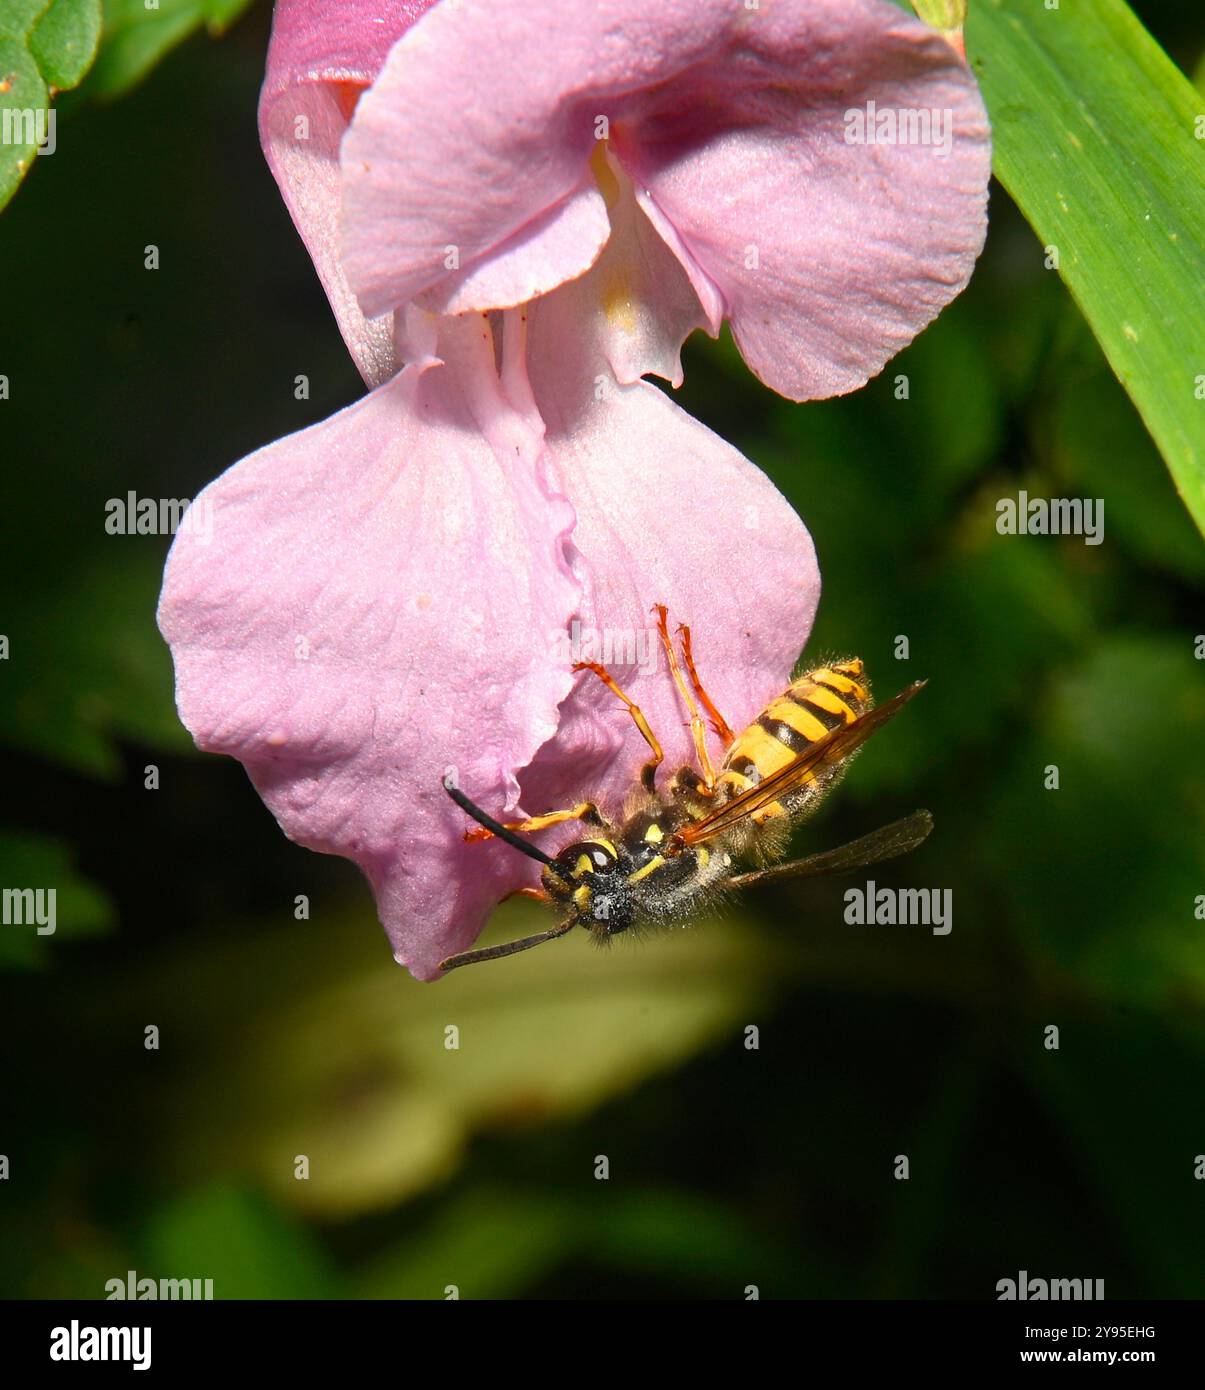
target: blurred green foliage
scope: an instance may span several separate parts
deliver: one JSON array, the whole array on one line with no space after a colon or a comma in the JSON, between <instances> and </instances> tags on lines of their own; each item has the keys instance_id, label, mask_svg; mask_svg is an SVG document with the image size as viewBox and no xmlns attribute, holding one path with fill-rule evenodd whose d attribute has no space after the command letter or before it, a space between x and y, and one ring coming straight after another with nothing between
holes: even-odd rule
<instances>
[{"instance_id":1,"label":"blurred green foliage","mask_svg":"<svg viewBox=\"0 0 1205 1390\"><path fill-rule=\"evenodd\" d=\"M1205 1184L1194 1180L1205 1064L1201 843L1205 843L1205 667L1194 651L1205 591L1203 552L1142 424L1019 213L996 187L988 247L970 290L877 380L851 398L796 408L759 387L725 341L691 343L681 401L769 471L810 525L826 586L809 653L860 652L883 694L926 675L926 693L862 758L800 845L827 847L925 804L938 828L919 853L874 871L878 883L951 888L954 931L843 925L841 881L763 891L725 919L601 957L576 940L423 987L393 965L356 870L285 842L236 764L193 754L172 712L170 662L153 624L165 539L105 534L109 496L186 497L251 448L328 415L362 389L260 155L253 121L268 18L261 6L220 45L187 43L124 101L78 114L38 178L0 219L0 259L24 269L7 283L0 361L12 389L0 413L5 469L0 723L6 747L0 877L60 885L56 935L0 936L0 1009L12 1053L0 1085L0 1294L101 1296L112 1277L213 1278L217 1297L522 1297L822 1296L990 1296L1017 1269L1105 1279L1109 1297L1204 1295ZM995 503L1019 493L1104 499L1105 540L997 534ZM1144 12L1185 64L1197 56L1173 6ZM489 930L496 940L530 927L528 906L508 903ZM312 400L293 398L296 373L310 376ZM895 1155L910 1156L910 1181L893 1180Z\"/></svg>"},{"instance_id":2,"label":"blurred green foliage","mask_svg":"<svg viewBox=\"0 0 1205 1390\"><path fill-rule=\"evenodd\" d=\"M104 32L97 63L89 78L86 95L108 99L123 94L145 77L166 53L203 26L216 38L248 8L251 0L159 0L150 8L144 0L104 0Z\"/></svg>"},{"instance_id":3,"label":"blurred green foliage","mask_svg":"<svg viewBox=\"0 0 1205 1390\"><path fill-rule=\"evenodd\" d=\"M0 886L23 888L54 885L56 892L53 921L43 908L41 932L37 926L37 904L34 912L35 930L6 930L0 934L0 969L44 968L50 964L51 947L65 938L104 934L113 924L113 907L101 889L76 873L68 848L48 836L0 830Z\"/></svg>"}]
</instances>

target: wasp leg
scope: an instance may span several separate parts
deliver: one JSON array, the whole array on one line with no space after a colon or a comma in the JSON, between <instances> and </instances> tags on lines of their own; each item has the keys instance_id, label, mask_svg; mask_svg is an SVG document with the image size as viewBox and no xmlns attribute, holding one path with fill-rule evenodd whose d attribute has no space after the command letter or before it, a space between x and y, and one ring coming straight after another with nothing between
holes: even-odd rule
<instances>
[{"instance_id":1,"label":"wasp leg","mask_svg":"<svg viewBox=\"0 0 1205 1390\"><path fill-rule=\"evenodd\" d=\"M693 658L690 628L684 624L679 624L677 631L681 634L683 658L690 679L697 697L711 719L711 728L723 744L726 751L735 740L735 734L720 713L701 683Z\"/></svg>"},{"instance_id":2,"label":"wasp leg","mask_svg":"<svg viewBox=\"0 0 1205 1390\"><path fill-rule=\"evenodd\" d=\"M714 788L707 788L699 774L691 767L683 767L675 776L670 788L671 794L676 798L681 798L693 795L704 798L711 798L714 794Z\"/></svg>"},{"instance_id":3,"label":"wasp leg","mask_svg":"<svg viewBox=\"0 0 1205 1390\"><path fill-rule=\"evenodd\" d=\"M663 751L646 718L640 709L620 688L602 665L594 662L579 662L574 664L573 671L590 670L615 694L624 702L642 736L650 747L652 755L641 771L641 784L651 793L655 787L656 769L664 759Z\"/></svg>"},{"instance_id":4,"label":"wasp leg","mask_svg":"<svg viewBox=\"0 0 1205 1390\"><path fill-rule=\"evenodd\" d=\"M583 802L573 808L549 813L519 821L503 823L505 829L523 833L529 833L572 820L579 820L594 825L602 825L603 821L597 806L590 802ZM483 826L463 832L465 842L473 843L493 838L493 832Z\"/></svg>"},{"instance_id":5,"label":"wasp leg","mask_svg":"<svg viewBox=\"0 0 1205 1390\"><path fill-rule=\"evenodd\" d=\"M654 605L653 611L658 615L658 630L668 661L673 678L690 714L690 725L697 756L703 776L703 785L709 793L714 788L716 777L706 746L706 731L696 703L684 678L670 639L667 626L667 608L663 605Z\"/></svg>"},{"instance_id":6,"label":"wasp leg","mask_svg":"<svg viewBox=\"0 0 1205 1390\"><path fill-rule=\"evenodd\" d=\"M506 901L515 897L522 897L545 903L549 903L553 901L552 897L548 892L541 888L530 886L516 889L505 895L501 901Z\"/></svg>"}]
</instances>

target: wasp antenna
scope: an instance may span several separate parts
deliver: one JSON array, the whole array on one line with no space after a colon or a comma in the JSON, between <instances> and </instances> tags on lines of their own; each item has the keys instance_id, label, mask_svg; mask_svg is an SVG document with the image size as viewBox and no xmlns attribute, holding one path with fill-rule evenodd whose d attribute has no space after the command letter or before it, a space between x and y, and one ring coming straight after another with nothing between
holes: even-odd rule
<instances>
[{"instance_id":1,"label":"wasp antenna","mask_svg":"<svg viewBox=\"0 0 1205 1390\"><path fill-rule=\"evenodd\" d=\"M449 797L469 815L498 838L504 841L528 857L546 866L555 867L553 859L541 850L492 818L477 806L458 789L445 779L442 784Z\"/></svg>"},{"instance_id":2,"label":"wasp antenna","mask_svg":"<svg viewBox=\"0 0 1205 1390\"><path fill-rule=\"evenodd\" d=\"M505 957L534 947L563 935L577 924L577 916L572 916L564 922L544 932L491 947L460 953L447 958L440 963L439 969L443 973L462 966Z\"/></svg>"}]
</instances>

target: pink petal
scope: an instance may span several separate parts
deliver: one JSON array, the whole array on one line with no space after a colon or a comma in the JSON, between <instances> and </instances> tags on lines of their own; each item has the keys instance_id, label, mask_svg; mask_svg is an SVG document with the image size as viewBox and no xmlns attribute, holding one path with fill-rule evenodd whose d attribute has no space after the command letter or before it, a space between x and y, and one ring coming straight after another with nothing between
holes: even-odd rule
<instances>
[{"instance_id":1,"label":"pink petal","mask_svg":"<svg viewBox=\"0 0 1205 1390\"><path fill-rule=\"evenodd\" d=\"M453 244L480 278L465 307L490 307L488 260L506 251L505 289L578 277L599 251L588 239L575 256L531 238L539 263L524 276L514 265L528 230L580 188L601 116L608 116L612 150L631 174L642 209L680 260L710 323L723 303L750 364L774 388L799 399L853 390L917 333L964 285L984 237L989 155L986 118L972 77L943 39L883 0L782 0L750 10L732 0L613 0L607 5L567 5L561 0L464 0L436 8L395 46L377 81L361 102L344 146L344 250L348 278L366 313L381 314L425 291L446 297L444 249ZM944 159L927 146L847 145L844 113L871 100L885 107L951 112L953 149ZM666 362L664 344L657 344L644 371Z\"/></svg>"},{"instance_id":2,"label":"pink petal","mask_svg":"<svg viewBox=\"0 0 1205 1390\"><path fill-rule=\"evenodd\" d=\"M737 343L750 368L769 385L797 401L841 394L861 386L917 335L966 285L984 240L991 151L987 119L974 79L942 37L880 0L841 0L828 3L766 6L733 32L712 61L643 100L638 117L615 128L614 147L723 296ZM845 114L873 101L878 111L930 111L953 124L948 155L927 144L847 144Z\"/></svg>"},{"instance_id":3,"label":"pink petal","mask_svg":"<svg viewBox=\"0 0 1205 1390\"><path fill-rule=\"evenodd\" d=\"M609 224L603 198L595 187L581 187L466 268L449 274L418 298L421 305L431 311L452 314L519 306L556 287L566 278L587 270L609 233Z\"/></svg>"},{"instance_id":4,"label":"pink petal","mask_svg":"<svg viewBox=\"0 0 1205 1390\"><path fill-rule=\"evenodd\" d=\"M350 290L338 257L338 211L341 197L338 148L360 92L374 79L395 39L435 0L277 0L259 113L260 135L265 155L295 223L311 255L349 349L367 383L374 385L393 375L399 365L393 343L391 314L375 321L366 320Z\"/></svg>"},{"instance_id":5,"label":"pink petal","mask_svg":"<svg viewBox=\"0 0 1205 1390\"><path fill-rule=\"evenodd\" d=\"M630 1L605 7L541 0L462 0L437 6L392 51L376 82L361 100L341 154L344 173L343 250L348 277L367 315L387 312L444 280L446 246L458 246L462 267L491 254L582 187L595 142L594 117L603 111L599 83L638 82L656 73L658 64L700 46L690 39L696 23L685 0L641 6ZM552 282L540 275L543 290L584 273L600 251L607 230L601 226L597 238L565 254ZM551 250L541 238L537 254L546 258Z\"/></svg>"},{"instance_id":6,"label":"pink petal","mask_svg":"<svg viewBox=\"0 0 1205 1390\"><path fill-rule=\"evenodd\" d=\"M457 160L439 175L422 153L430 147L438 157L443 144L434 133L443 125L436 110L429 113L435 129L410 132L398 127L412 125L413 109L406 105L402 121L394 108L365 98L343 148L344 198L342 221L344 268L364 312L376 317L418 296L425 305L478 310L509 307L547 291L589 269L605 242L609 230L601 196L581 186L585 158L566 160L565 177L532 173L526 181L538 184L534 192L500 187L487 171L478 176L463 152L444 156ZM462 270L448 267L449 253L454 251L459 265L478 272L466 288ZM511 209L521 201L530 213L515 220ZM567 223L578 235L563 236Z\"/></svg>"},{"instance_id":7,"label":"pink petal","mask_svg":"<svg viewBox=\"0 0 1205 1390\"><path fill-rule=\"evenodd\" d=\"M543 300L532 317L530 385L524 367L521 313L507 316L501 380L493 373L494 345L479 319L443 321L438 366L412 367L330 420L263 449L226 472L193 505L213 510L212 540L183 530L171 548L159 622L174 652L180 715L203 748L238 756L288 835L311 848L352 858L370 878L395 955L420 979L434 978L441 958L472 943L492 905L507 892L535 881L537 868L502 844L463 845L465 818L445 797L439 782L451 766L463 788L495 815L534 814L592 796L617 816L647 753L623 708L593 677L572 677L573 633L628 634L640 642L645 670L613 666L664 741L667 774L694 757L683 711L660 656L649 606L664 601L674 619L694 622L698 664L729 721L744 724L786 680L811 623L819 586L811 541L786 502L751 464L644 382L595 399L598 377L610 379L604 356L577 333L582 297L598 291L583 280ZM581 832L568 825L542 837L550 851ZM431 325L412 326L420 345Z\"/></svg>"},{"instance_id":8,"label":"pink petal","mask_svg":"<svg viewBox=\"0 0 1205 1390\"><path fill-rule=\"evenodd\" d=\"M765 475L731 446L676 406L663 391L643 381L621 387L610 380L605 344L595 345L576 328L599 294L603 265L530 308L530 375L536 403L546 423L545 444L576 512L574 569L584 580L576 647L591 643L638 657L609 666L627 694L640 705L665 751L661 785L682 765L698 766L685 711L661 651L651 605L668 605L671 633L679 622L690 625L698 674L725 719L737 730L746 727L785 686L811 630L821 588L813 543L799 517ZM591 674L583 673L564 707L556 742L545 746L522 778L524 805L536 812L590 795L618 815L649 751L624 708ZM720 743L709 735L709 753L717 766L724 756Z\"/></svg>"},{"instance_id":9,"label":"pink petal","mask_svg":"<svg viewBox=\"0 0 1205 1390\"><path fill-rule=\"evenodd\" d=\"M529 450L539 447L512 412L472 397L466 372L436 366L421 374L412 367L332 419L263 448L226 472L201 495L213 512L212 544L181 530L169 556L158 621L175 657L179 714L202 748L238 757L288 836L313 849L351 857L368 875L397 958L419 978L434 978L440 958L471 943L497 899L527 880L528 860L462 844L463 819L440 787L446 770L456 768L461 785L498 811L517 805L516 773L556 730L556 707L572 684L567 668L550 660L545 634L565 628L579 593L561 552L561 535L572 523L572 510L542 487Z\"/></svg>"},{"instance_id":10,"label":"pink petal","mask_svg":"<svg viewBox=\"0 0 1205 1390\"><path fill-rule=\"evenodd\" d=\"M722 319L722 300L698 270L672 230L655 223L656 211L645 197L638 195L624 170L608 156L606 178L611 235L589 279L600 288L597 294L577 297L581 314L579 332L602 345L608 364L619 382L629 384L652 372L679 387L684 377L679 354L682 342L697 327L717 336Z\"/></svg>"}]
</instances>

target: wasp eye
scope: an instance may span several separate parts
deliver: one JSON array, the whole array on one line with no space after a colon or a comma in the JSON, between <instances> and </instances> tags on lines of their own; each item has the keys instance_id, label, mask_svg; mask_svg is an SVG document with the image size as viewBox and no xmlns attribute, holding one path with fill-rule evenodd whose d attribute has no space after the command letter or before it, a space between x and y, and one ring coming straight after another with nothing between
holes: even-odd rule
<instances>
[{"instance_id":1,"label":"wasp eye","mask_svg":"<svg viewBox=\"0 0 1205 1390\"><path fill-rule=\"evenodd\" d=\"M556 857L557 865L562 865L573 877L580 877L589 874L604 874L614 870L618 863L618 857L613 847L608 843L596 841L583 841L566 846Z\"/></svg>"}]
</instances>

